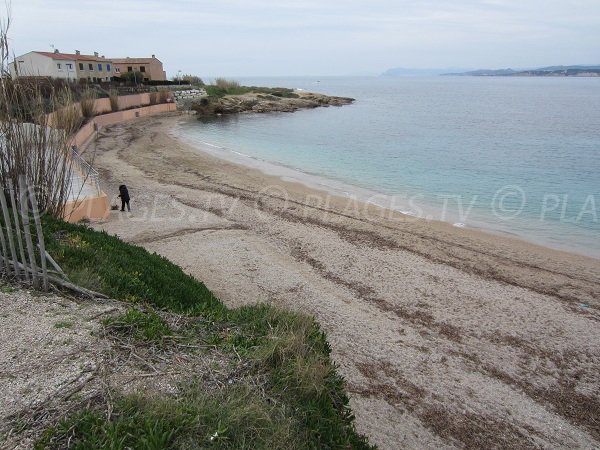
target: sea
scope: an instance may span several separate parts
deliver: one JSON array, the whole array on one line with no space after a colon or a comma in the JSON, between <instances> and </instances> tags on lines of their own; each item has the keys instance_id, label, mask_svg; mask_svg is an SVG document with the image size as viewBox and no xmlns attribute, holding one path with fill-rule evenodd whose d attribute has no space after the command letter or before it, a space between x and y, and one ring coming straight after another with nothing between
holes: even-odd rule
<instances>
[{"instance_id":1,"label":"sea","mask_svg":"<svg viewBox=\"0 0 600 450\"><path fill-rule=\"evenodd\" d=\"M244 85L285 87L354 98L352 105L304 110L290 113L244 114L183 122L175 132L181 138L203 151L335 194L399 210L411 217L448 222L456 226L509 235L546 246L600 258L600 78L500 77L439 77L330 77L235 78Z\"/></svg>"}]
</instances>

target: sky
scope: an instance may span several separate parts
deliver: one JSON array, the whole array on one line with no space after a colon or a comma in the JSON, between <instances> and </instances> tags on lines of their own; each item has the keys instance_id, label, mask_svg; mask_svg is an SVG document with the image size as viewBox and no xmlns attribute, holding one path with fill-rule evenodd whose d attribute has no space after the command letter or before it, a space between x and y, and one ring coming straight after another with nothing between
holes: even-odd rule
<instances>
[{"instance_id":1,"label":"sky","mask_svg":"<svg viewBox=\"0 0 600 450\"><path fill-rule=\"evenodd\" d=\"M73 53L76 49L86 54L97 52L108 57L148 57L154 54L162 61L169 78L181 73L203 76L253 76L376 75L394 67L417 68L529 68L549 65L600 64L600 0L212 0L9 0L11 22L9 34L12 51L18 55L34 50ZM0 6L1 18L7 18L6 8Z\"/></svg>"}]
</instances>

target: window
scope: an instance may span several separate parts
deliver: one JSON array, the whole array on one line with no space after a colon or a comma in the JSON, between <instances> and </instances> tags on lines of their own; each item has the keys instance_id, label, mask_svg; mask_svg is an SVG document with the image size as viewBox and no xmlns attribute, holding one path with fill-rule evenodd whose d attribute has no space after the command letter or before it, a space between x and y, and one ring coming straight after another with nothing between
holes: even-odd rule
<instances>
[{"instance_id":1,"label":"window","mask_svg":"<svg viewBox=\"0 0 600 450\"><path fill-rule=\"evenodd\" d=\"M107 72L110 72L111 68L110 64L107 64L106 67Z\"/></svg>"},{"instance_id":2,"label":"window","mask_svg":"<svg viewBox=\"0 0 600 450\"><path fill-rule=\"evenodd\" d=\"M67 69L72 70L72 65L71 63L67 63L67 65L66 63Z\"/></svg>"},{"instance_id":3,"label":"window","mask_svg":"<svg viewBox=\"0 0 600 450\"><path fill-rule=\"evenodd\" d=\"M145 66L140 66L140 72L145 73Z\"/></svg>"},{"instance_id":4,"label":"window","mask_svg":"<svg viewBox=\"0 0 600 450\"><path fill-rule=\"evenodd\" d=\"M120 73L120 68L115 68L115 72L118 73Z\"/></svg>"},{"instance_id":5,"label":"window","mask_svg":"<svg viewBox=\"0 0 600 450\"><path fill-rule=\"evenodd\" d=\"M57 63L57 67L60 71L61 69L61 64L59 63Z\"/></svg>"},{"instance_id":6,"label":"window","mask_svg":"<svg viewBox=\"0 0 600 450\"><path fill-rule=\"evenodd\" d=\"M128 66L127 70L128 72L132 72L133 70L132 66Z\"/></svg>"},{"instance_id":7,"label":"window","mask_svg":"<svg viewBox=\"0 0 600 450\"><path fill-rule=\"evenodd\" d=\"M89 70L92 71L93 69L93 64L89 63L88 66Z\"/></svg>"},{"instance_id":8,"label":"window","mask_svg":"<svg viewBox=\"0 0 600 450\"><path fill-rule=\"evenodd\" d=\"M98 71L101 72L102 72L102 64L100 63L98 63Z\"/></svg>"},{"instance_id":9,"label":"window","mask_svg":"<svg viewBox=\"0 0 600 450\"><path fill-rule=\"evenodd\" d=\"M84 70L84 65L83 63L79 63L79 70Z\"/></svg>"}]
</instances>

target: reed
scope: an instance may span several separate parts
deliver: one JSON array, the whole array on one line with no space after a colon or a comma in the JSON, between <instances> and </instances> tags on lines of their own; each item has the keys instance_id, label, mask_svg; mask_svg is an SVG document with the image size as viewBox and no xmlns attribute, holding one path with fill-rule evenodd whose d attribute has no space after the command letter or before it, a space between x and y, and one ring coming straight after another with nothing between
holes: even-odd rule
<instances>
[{"instance_id":1,"label":"reed","mask_svg":"<svg viewBox=\"0 0 600 450\"><path fill-rule=\"evenodd\" d=\"M119 109L118 94L116 90L111 90L109 93L109 98L111 109L112 112L116 112L120 110Z\"/></svg>"},{"instance_id":2,"label":"reed","mask_svg":"<svg viewBox=\"0 0 600 450\"><path fill-rule=\"evenodd\" d=\"M81 114L87 122L95 116L95 103L97 96L95 91L88 89L82 93L80 101Z\"/></svg>"},{"instance_id":3,"label":"reed","mask_svg":"<svg viewBox=\"0 0 600 450\"><path fill-rule=\"evenodd\" d=\"M18 175L25 175L29 184L34 187L36 201L40 211L45 211L57 217L61 217L71 193L71 181L70 137L77 127L74 109L71 101L70 106L64 103L70 102L70 93L65 89L52 92L49 97L42 94L39 83L24 82L17 72L12 79L8 67L10 55L8 32L10 25L10 18L0 21L0 187L6 191L11 183L15 188L19 186ZM50 128L52 117L61 127ZM52 115L45 114L49 109L62 112ZM17 199L26 198L25 193L18 192Z\"/></svg>"}]
</instances>

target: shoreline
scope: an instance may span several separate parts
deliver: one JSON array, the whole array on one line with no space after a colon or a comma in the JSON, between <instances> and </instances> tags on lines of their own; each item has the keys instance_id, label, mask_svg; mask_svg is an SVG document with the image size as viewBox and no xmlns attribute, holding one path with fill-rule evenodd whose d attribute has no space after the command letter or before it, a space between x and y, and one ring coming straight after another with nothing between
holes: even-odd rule
<instances>
[{"instance_id":1,"label":"shoreline","mask_svg":"<svg viewBox=\"0 0 600 450\"><path fill-rule=\"evenodd\" d=\"M298 183L317 191L324 191L329 195L339 197L349 202L369 203L378 207L400 213L413 220L418 220L430 223L437 222L451 225L457 228L485 233L494 236L500 236L549 249L594 259L600 263L600 252L596 250L590 250L584 244L576 245L566 243L552 243L550 236L546 238L524 234L501 223L495 223L485 220L480 212L474 220L470 220L466 223L461 222L460 214L439 209L431 203L425 204L411 205L413 199L407 196L387 194L346 182L328 178L322 175L305 172L300 169L268 161L239 152L234 149L221 147L204 141L199 142L192 138L186 137L182 131L181 122L197 120L195 116L183 118L174 125L169 133L172 137L194 148L198 151L230 163L240 165L252 170L257 170L265 175L279 178L283 182ZM534 221L524 221L530 228L534 228ZM396 202L398 198L402 199L401 203Z\"/></svg>"},{"instance_id":2,"label":"shoreline","mask_svg":"<svg viewBox=\"0 0 600 450\"><path fill-rule=\"evenodd\" d=\"M357 209L347 208L344 199L205 154L168 134L181 115L171 114L114 125L102 130L88 152L93 152L105 192L116 193L123 181L130 187L132 214L113 211L109 219L91 225L167 258L201 281L230 308L263 302L314 315L325 332L349 395L358 430L383 449L496 446L500 448L533 447L595 448L600 444L600 429L595 419L600 411L600 381L596 375L600 366L600 265L597 260L475 230L458 228L446 223L418 220L373 205L356 203Z\"/></svg>"}]
</instances>

